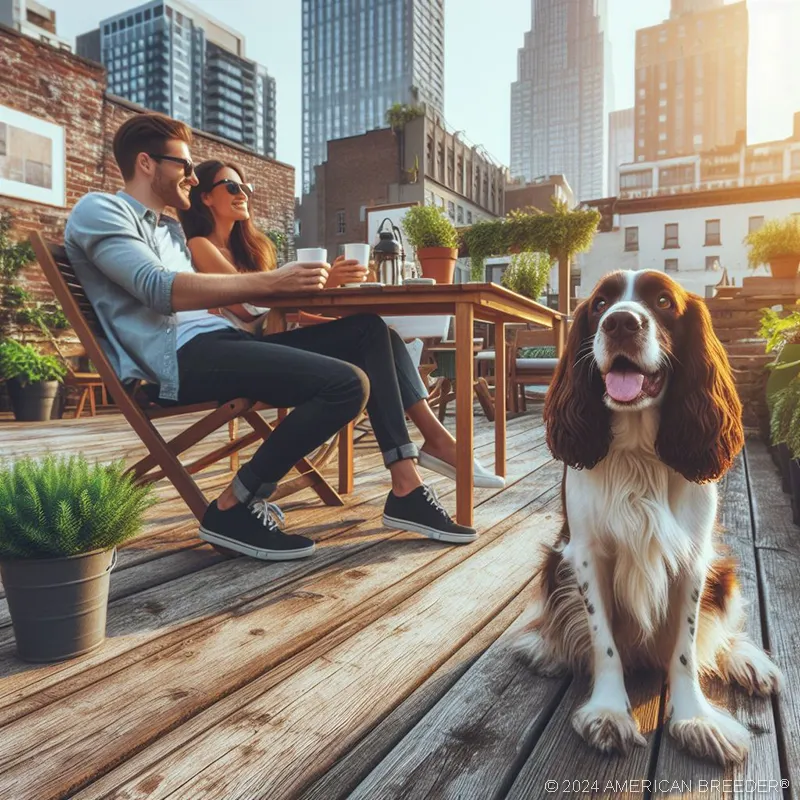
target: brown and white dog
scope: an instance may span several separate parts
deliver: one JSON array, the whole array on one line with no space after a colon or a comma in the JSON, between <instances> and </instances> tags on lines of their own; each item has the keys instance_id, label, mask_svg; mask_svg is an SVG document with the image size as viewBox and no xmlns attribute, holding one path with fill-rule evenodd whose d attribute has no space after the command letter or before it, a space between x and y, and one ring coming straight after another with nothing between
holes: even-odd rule
<instances>
[{"instance_id":1,"label":"brown and white dog","mask_svg":"<svg viewBox=\"0 0 800 800\"><path fill-rule=\"evenodd\" d=\"M718 479L725 473L744 444L740 406L726 355L713 330L705 303L659 271L610 273L576 310L565 353L558 366L544 409L548 444L554 456L566 464L562 490L566 520L554 547L548 547L534 602L523 617L516 644L542 673L555 674L569 668L593 677L591 697L573 716L574 729L589 743L602 750L624 752L645 742L632 716L622 672L637 668L665 669L668 673L670 733L690 753L720 762L741 762L749 748L749 732L725 711L711 704L700 690L699 675L712 674L762 696L780 690L783 680L775 664L743 631L744 613L733 560L723 555L715 536Z\"/></svg>"}]
</instances>

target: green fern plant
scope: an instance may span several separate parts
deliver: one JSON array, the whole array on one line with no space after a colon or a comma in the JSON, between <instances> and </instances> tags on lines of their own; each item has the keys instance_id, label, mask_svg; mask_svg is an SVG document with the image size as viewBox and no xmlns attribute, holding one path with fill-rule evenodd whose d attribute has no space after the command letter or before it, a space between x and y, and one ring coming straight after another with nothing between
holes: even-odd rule
<instances>
[{"instance_id":1,"label":"green fern plant","mask_svg":"<svg viewBox=\"0 0 800 800\"><path fill-rule=\"evenodd\" d=\"M43 381L62 381L67 372L67 368L60 359L54 356L41 354L34 345L26 345L11 339L0 340L0 379L7 380L16 379L22 386Z\"/></svg>"},{"instance_id":2,"label":"green fern plant","mask_svg":"<svg viewBox=\"0 0 800 800\"><path fill-rule=\"evenodd\" d=\"M150 486L136 485L130 475L125 474L123 461L119 461L109 465L91 464L82 456L59 457L48 455L39 461L29 458L20 459L13 464L0 466L0 559L26 559L64 557L117 546L140 531L145 511L154 503Z\"/></svg>"}]
</instances>

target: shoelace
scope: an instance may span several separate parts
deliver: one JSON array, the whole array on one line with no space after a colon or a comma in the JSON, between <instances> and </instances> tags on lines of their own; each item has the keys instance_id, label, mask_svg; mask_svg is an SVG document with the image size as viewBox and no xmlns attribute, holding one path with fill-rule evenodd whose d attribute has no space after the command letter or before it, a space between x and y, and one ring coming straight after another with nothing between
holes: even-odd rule
<instances>
[{"instance_id":1,"label":"shoelace","mask_svg":"<svg viewBox=\"0 0 800 800\"><path fill-rule=\"evenodd\" d=\"M271 530L280 528L276 518L282 524L286 521L283 513L279 506L273 503L270 503L265 500L257 500L252 503L250 507L251 512L261 521L263 525Z\"/></svg>"},{"instance_id":2,"label":"shoelace","mask_svg":"<svg viewBox=\"0 0 800 800\"><path fill-rule=\"evenodd\" d=\"M427 485L423 484L423 493L426 500L447 519L450 519L449 514L441 504L435 489Z\"/></svg>"}]
</instances>

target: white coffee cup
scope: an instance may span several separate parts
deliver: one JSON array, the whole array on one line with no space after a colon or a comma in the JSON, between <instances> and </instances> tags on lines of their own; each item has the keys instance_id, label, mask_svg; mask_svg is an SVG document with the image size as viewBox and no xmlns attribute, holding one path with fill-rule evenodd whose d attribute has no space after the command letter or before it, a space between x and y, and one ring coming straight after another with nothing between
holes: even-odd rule
<instances>
[{"instance_id":1,"label":"white coffee cup","mask_svg":"<svg viewBox=\"0 0 800 800\"><path fill-rule=\"evenodd\" d=\"M327 253L326 248L314 247L312 248L302 248L297 250L297 261L301 263L314 263L327 262Z\"/></svg>"},{"instance_id":2,"label":"white coffee cup","mask_svg":"<svg viewBox=\"0 0 800 800\"><path fill-rule=\"evenodd\" d=\"M344 256L346 260L356 260L358 265L368 267L369 263L371 249L368 244L358 243L344 244Z\"/></svg>"}]
</instances>

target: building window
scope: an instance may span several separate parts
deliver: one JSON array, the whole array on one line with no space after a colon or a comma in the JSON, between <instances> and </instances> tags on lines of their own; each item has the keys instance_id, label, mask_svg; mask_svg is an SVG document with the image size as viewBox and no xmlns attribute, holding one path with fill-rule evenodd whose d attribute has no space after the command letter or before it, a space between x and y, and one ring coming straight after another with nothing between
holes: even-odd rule
<instances>
[{"instance_id":1,"label":"building window","mask_svg":"<svg viewBox=\"0 0 800 800\"><path fill-rule=\"evenodd\" d=\"M678 259L671 258L673 259L665 259L665 272L678 272Z\"/></svg>"},{"instance_id":2,"label":"building window","mask_svg":"<svg viewBox=\"0 0 800 800\"><path fill-rule=\"evenodd\" d=\"M625 251L627 252L639 250L638 232L638 227L625 227Z\"/></svg>"},{"instance_id":3,"label":"building window","mask_svg":"<svg viewBox=\"0 0 800 800\"><path fill-rule=\"evenodd\" d=\"M345 212L344 210L338 210L337 213L337 234L342 234L346 233Z\"/></svg>"},{"instance_id":4,"label":"building window","mask_svg":"<svg viewBox=\"0 0 800 800\"><path fill-rule=\"evenodd\" d=\"M759 230L764 224L765 218L762 216L753 216L749 218L748 225L748 233L753 233Z\"/></svg>"},{"instance_id":5,"label":"building window","mask_svg":"<svg viewBox=\"0 0 800 800\"><path fill-rule=\"evenodd\" d=\"M706 271L719 271L721 268L719 256L706 256L705 261L705 267Z\"/></svg>"},{"instance_id":6,"label":"building window","mask_svg":"<svg viewBox=\"0 0 800 800\"><path fill-rule=\"evenodd\" d=\"M720 230L720 219L706 220L705 242L705 246L717 246L721 245Z\"/></svg>"},{"instance_id":7,"label":"building window","mask_svg":"<svg viewBox=\"0 0 800 800\"><path fill-rule=\"evenodd\" d=\"M472 224L473 222L473 215L471 210L467 210L466 214L467 224Z\"/></svg>"},{"instance_id":8,"label":"building window","mask_svg":"<svg viewBox=\"0 0 800 800\"><path fill-rule=\"evenodd\" d=\"M464 220L464 211L463 206L459 205L457 208L457 215L456 220L458 224L463 224Z\"/></svg>"},{"instance_id":9,"label":"building window","mask_svg":"<svg viewBox=\"0 0 800 800\"><path fill-rule=\"evenodd\" d=\"M451 220L455 220L455 205L453 201L447 201L447 211L448 215Z\"/></svg>"},{"instance_id":10,"label":"building window","mask_svg":"<svg viewBox=\"0 0 800 800\"><path fill-rule=\"evenodd\" d=\"M665 224L665 238L664 249L670 249L679 248L678 229L678 223L671 223L669 224Z\"/></svg>"}]
</instances>

